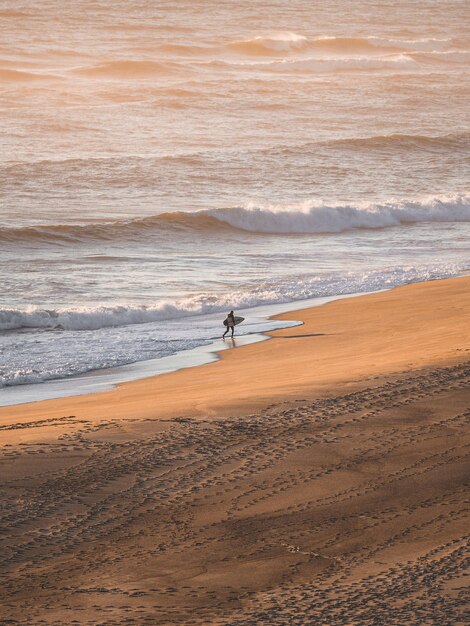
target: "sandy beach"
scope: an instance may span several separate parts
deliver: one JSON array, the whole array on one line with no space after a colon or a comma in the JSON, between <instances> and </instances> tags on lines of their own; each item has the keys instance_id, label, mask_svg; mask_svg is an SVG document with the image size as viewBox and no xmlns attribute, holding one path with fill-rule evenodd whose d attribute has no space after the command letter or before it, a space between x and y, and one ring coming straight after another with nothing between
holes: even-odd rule
<instances>
[{"instance_id":1,"label":"sandy beach","mask_svg":"<svg viewBox=\"0 0 470 626\"><path fill-rule=\"evenodd\" d=\"M345 624L457 625L466 623L465 569L468 526L467 493L470 402L470 277L463 277L409 285L280 316L304 325L272 332L269 341L223 352L218 362L125 384L107 392L2 408L0 415L2 525L0 575L1 624L199 624Z\"/></svg>"}]
</instances>

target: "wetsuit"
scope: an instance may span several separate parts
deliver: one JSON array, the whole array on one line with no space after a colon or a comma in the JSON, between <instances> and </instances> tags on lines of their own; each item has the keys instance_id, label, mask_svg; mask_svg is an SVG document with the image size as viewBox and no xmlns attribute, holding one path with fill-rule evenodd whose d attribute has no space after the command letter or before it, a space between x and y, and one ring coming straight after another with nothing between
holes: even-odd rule
<instances>
[{"instance_id":1,"label":"wetsuit","mask_svg":"<svg viewBox=\"0 0 470 626\"><path fill-rule=\"evenodd\" d=\"M229 331L231 328L231 335L233 338L234 332L235 322L234 315L230 313L227 317L227 328L223 335L223 339L225 336Z\"/></svg>"}]
</instances>

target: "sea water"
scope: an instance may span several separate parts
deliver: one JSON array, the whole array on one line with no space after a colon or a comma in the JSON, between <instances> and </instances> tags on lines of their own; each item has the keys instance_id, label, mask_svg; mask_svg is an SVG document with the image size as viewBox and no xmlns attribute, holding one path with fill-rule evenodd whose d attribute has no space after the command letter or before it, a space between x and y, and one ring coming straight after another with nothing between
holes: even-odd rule
<instances>
[{"instance_id":1,"label":"sea water","mask_svg":"<svg viewBox=\"0 0 470 626\"><path fill-rule=\"evenodd\" d=\"M467 33L468 2L402 1L387 4L363 0L357 2L253 1L134 2L105 0L68 3L52 0L20 3L6 0L0 3L0 189L0 388L17 387L19 402L22 385L74 377L87 372L151 361L207 345L223 333L222 321L229 310L244 310L248 320L238 328L241 334L258 333L275 326L250 313L253 307L378 290L412 282L463 274L470 268L470 223L468 98L470 45Z\"/></svg>"}]
</instances>

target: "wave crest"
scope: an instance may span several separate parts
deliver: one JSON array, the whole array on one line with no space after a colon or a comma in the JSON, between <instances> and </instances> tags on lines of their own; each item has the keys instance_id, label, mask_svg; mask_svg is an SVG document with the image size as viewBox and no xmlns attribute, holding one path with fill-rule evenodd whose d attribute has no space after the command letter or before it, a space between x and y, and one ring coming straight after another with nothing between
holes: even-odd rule
<instances>
[{"instance_id":1,"label":"wave crest","mask_svg":"<svg viewBox=\"0 0 470 626\"><path fill-rule=\"evenodd\" d=\"M175 232L185 230L208 231L217 227L217 220L204 212L192 213L179 211L147 217L109 222L105 222L78 224L59 224L0 228L0 240L7 243L26 242L41 242L63 244L90 240L105 241L112 241L118 239L138 239L148 233L171 230Z\"/></svg>"},{"instance_id":2,"label":"wave crest","mask_svg":"<svg viewBox=\"0 0 470 626\"><path fill-rule=\"evenodd\" d=\"M372 36L368 37L354 37L326 36L310 39L300 34L288 31L281 31L227 44L226 48L230 51L236 52L247 56L282 56L286 54L304 52L311 52L326 53L336 55L373 55L406 52L434 52L446 49L452 44L452 40L431 38L410 40L404 39L391 39Z\"/></svg>"},{"instance_id":3,"label":"wave crest","mask_svg":"<svg viewBox=\"0 0 470 626\"><path fill-rule=\"evenodd\" d=\"M424 200L393 201L382 203L365 203L361 205L326 205L311 201L288 205L272 204L258 205L250 202L247 206L189 212L177 211L136 219L98 223L45 225L0 229L0 241L7 243L27 242L64 244L90 240L105 241L137 239L163 232L171 232L176 236L183 232L197 233L199 237L215 232L233 229L261 234L319 234L336 233L357 229L378 229L422 222L470 222L470 196L459 196L432 198Z\"/></svg>"},{"instance_id":4,"label":"wave crest","mask_svg":"<svg viewBox=\"0 0 470 626\"><path fill-rule=\"evenodd\" d=\"M135 305L94 306L86 307L47 309L36 307L29 307L22 309L0 309L0 331L23 329L52 329L75 330L93 330L104 328L146 323L170 319L205 312L203 306L197 301L189 300L185 303L162 302L153 306Z\"/></svg>"},{"instance_id":5,"label":"wave crest","mask_svg":"<svg viewBox=\"0 0 470 626\"><path fill-rule=\"evenodd\" d=\"M308 39L304 36L291 32L280 32L264 36L258 36L254 38L235 42L228 44L227 48L233 51L252 56L281 55L287 52L298 51L308 46Z\"/></svg>"},{"instance_id":6,"label":"wave crest","mask_svg":"<svg viewBox=\"0 0 470 626\"><path fill-rule=\"evenodd\" d=\"M271 205L260 207L252 204L245 208L224 209L206 212L218 220L229 224L234 228L261 233L290 234L311 234L336 233L354 229L376 229L420 222L470 222L470 203L467 195L444 200L440 199L432 199L425 201L401 201L378 204L371 204L360 206L347 205L327 206L309 202L289 206Z\"/></svg>"},{"instance_id":7,"label":"wave crest","mask_svg":"<svg viewBox=\"0 0 470 626\"><path fill-rule=\"evenodd\" d=\"M112 78L127 78L144 78L159 75L171 74L178 70L174 63L169 62L149 61L127 60L122 60L118 61L110 61L87 67L75 68L74 73L85 77Z\"/></svg>"},{"instance_id":8,"label":"wave crest","mask_svg":"<svg viewBox=\"0 0 470 626\"><path fill-rule=\"evenodd\" d=\"M0 67L0 80L4 81L15 82L28 82L46 80L52 79L57 77L48 74L31 72L24 70L20 70Z\"/></svg>"}]
</instances>

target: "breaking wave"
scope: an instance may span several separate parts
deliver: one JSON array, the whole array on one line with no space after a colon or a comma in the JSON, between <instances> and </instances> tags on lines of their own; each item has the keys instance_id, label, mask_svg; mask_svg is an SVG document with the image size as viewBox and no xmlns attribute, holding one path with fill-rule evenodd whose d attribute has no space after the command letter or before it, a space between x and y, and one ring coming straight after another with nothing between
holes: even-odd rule
<instances>
[{"instance_id":1,"label":"breaking wave","mask_svg":"<svg viewBox=\"0 0 470 626\"><path fill-rule=\"evenodd\" d=\"M432 59L451 62L465 62L468 51L455 45L452 39L391 39L376 37L339 37L327 36L312 38L291 31L280 31L257 36L250 39L210 45L200 42L181 44L163 44L158 47L161 54L160 58L148 59L112 59L93 65L74 68L71 73L85 77L115 79L146 78L169 75L201 66L228 67L232 65L263 66L276 70L284 62L284 69L299 69L325 71L384 69L388 67L411 66L421 61L428 62ZM186 63L189 58L194 64Z\"/></svg>"},{"instance_id":2,"label":"breaking wave","mask_svg":"<svg viewBox=\"0 0 470 626\"><path fill-rule=\"evenodd\" d=\"M177 318L210 311L205 309L204 304L196 299L180 303L162 302L152 306L124 305L46 309L38 307L29 307L22 309L0 309L0 331L20 329L52 329L75 330L95 330L101 328L139 324Z\"/></svg>"},{"instance_id":3,"label":"breaking wave","mask_svg":"<svg viewBox=\"0 0 470 626\"><path fill-rule=\"evenodd\" d=\"M310 39L294 32L282 31L226 44L227 49L248 56L282 56L289 54L303 52L325 52L329 54L370 54L374 55L413 51L437 51L442 50L453 44L452 40L432 38L422 39L389 39L372 36L368 37L343 37L327 36Z\"/></svg>"},{"instance_id":4,"label":"breaking wave","mask_svg":"<svg viewBox=\"0 0 470 626\"><path fill-rule=\"evenodd\" d=\"M110 222L78 224L59 224L0 229L0 241L12 243L21 242L39 243L44 242L60 244L90 240L109 241L120 239L137 239L160 232L193 232L199 236L224 229L229 231L233 229L261 234L319 234L336 233L357 229L379 229L423 222L470 222L470 196L439 197L422 200L395 201L357 205L326 205L311 201L288 205L275 204L257 205L252 203L247 206L186 212L178 211L148 217Z\"/></svg>"},{"instance_id":5,"label":"breaking wave","mask_svg":"<svg viewBox=\"0 0 470 626\"><path fill-rule=\"evenodd\" d=\"M325 206L310 202L285 207L281 205L269 205L262 207L251 205L245 208L224 209L207 213L235 228L259 233L298 234L307 233L311 234L336 233L354 229L376 229L420 222L470 222L470 204L468 196L445 199L434 199L423 201L401 201L378 204Z\"/></svg>"},{"instance_id":6,"label":"breaking wave","mask_svg":"<svg viewBox=\"0 0 470 626\"><path fill-rule=\"evenodd\" d=\"M233 42L227 45L228 49L233 51L252 56L281 55L293 51L299 51L308 47L309 40L304 36L291 32L286 31L264 36L258 36L251 39Z\"/></svg>"}]
</instances>

